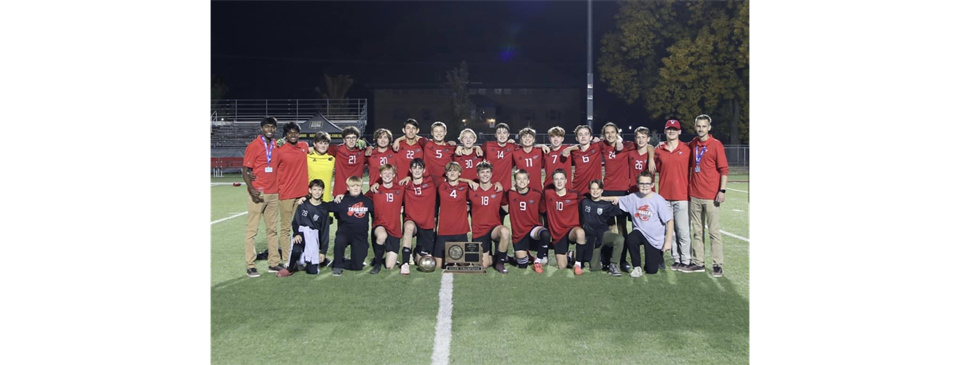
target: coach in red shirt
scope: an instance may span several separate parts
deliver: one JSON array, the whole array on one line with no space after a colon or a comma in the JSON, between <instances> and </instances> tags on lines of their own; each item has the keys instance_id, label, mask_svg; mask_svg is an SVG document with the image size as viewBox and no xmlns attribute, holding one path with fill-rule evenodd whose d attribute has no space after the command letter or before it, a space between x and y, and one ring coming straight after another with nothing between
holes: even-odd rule
<instances>
[{"instance_id":1,"label":"coach in red shirt","mask_svg":"<svg viewBox=\"0 0 960 365\"><path fill-rule=\"evenodd\" d=\"M279 190L280 230L278 241L283 243L284 249L280 250L282 262L287 264L292 247L290 243L293 217L297 199L309 195L309 185L306 155L309 149L309 145L299 140L301 130L297 122L290 122L284 125L283 131L286 143L276 149L277 167L276 172Z\"/></svg>"},{"instance_id":2,"label":"coach in red shirt","mask_svg":"<svg viewBox=\"0 0 960 365\"><path fill-rule=\"evenodd\" d=\"M704 114L697 117L695 121L695 129L698 136L689 143L689 147L693 151L692 160L693 172L691 173L689 190L690 200L690 216L693 226L692 264L688 269L693 272L703 272L705 255L704 250L704 230L709 228L713 265L712 276L717 277L722 277L723 254L722 245L720 211L720 205L725 199L725 190L728 177L728 163L723 144L708 133L711 129L711 119L708 115Z\"/></svg>"}]
</instances>

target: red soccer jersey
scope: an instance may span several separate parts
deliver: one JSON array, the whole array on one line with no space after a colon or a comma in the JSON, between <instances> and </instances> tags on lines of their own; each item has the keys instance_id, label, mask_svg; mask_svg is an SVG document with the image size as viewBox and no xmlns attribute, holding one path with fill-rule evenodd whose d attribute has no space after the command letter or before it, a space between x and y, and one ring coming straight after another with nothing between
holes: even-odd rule
<instances>
[{"instance_id":1,"label":"red soccer jersey","mask_svg":"<svg viewBox=\"0 0 960 365\"><path fill-rule=\"evenodd\" d=\"M404 210L405 220L410 220L417 224L420 228L432 230L435 226L436 222L436 209L437 187L434 179L428 176L424 176L420 184L416 184L412 181L408 184L404 186Z\"/></svg>"},{"instance_id":2,"label":"red soccer jersey","mask_svg":"<svg viewBox=\"0 0 960 365\"><path fill-rule=\"evenodd\" d=\"M528 189L527 193L520 193L515 190L510 190L507 195L507 204L509 207L510 224L512 229L512 238L513 242L518 242L526 235L530 233L535 227L542 226L541 215L545 210L542 197L542 192Z\"/></svg>"},{"instance_id":3,"label":"red soccer jersey","mask_svg":"<svg viewBox=\"0 0 960 365\"><path fill-rule=\"evenodd\" d=\"M571 166L572 158L569 156L565 157L562 155L562 151L570 146L563 145L557 150L551 150L544 158L544 168L545 178L543 184L544 188L556 188L553 185L553 172L558 169L562 169L565 171L569 181L572 176Z\"/></svg>"},{"instance_id":4,"label":"red soccer jersey","mask_svg":"<svg viewBox=\"0 0 960 365\"><path fill-rule=\"evenodd\" d=\"M638 175L644 171L649 171L649 161L646 146L642 147L644 148L631 150L628 154L629 174L629 179L630 179L628 192L637 192L638 188L636 180ZM655 185L652 189L656 192Z\"/></svg>"},{"instance_id":5,"label":"red soccer jersey","mask_svg":"<svg viewBox=\"0 0 960 365\"><path fill-rule=\"evenodd\" d=\"M681 142L672 152L666 149L667 143L662 144L655 149L655 162L657 166L657 170L660 175L659 184L659 193L665 200L682 201L688 200L688 190L690 169L691 151L688 145Z\"/></svg>"},{"instance_id":6,"label":"red soccer jersey","mask_svg":"<svg viewBox=\"0 0 960 365\"><path fill-rule=\"evenodd\" d=\"M397 153L388 147L385 151L381 152L376 148L373 149L371 156L367 157L369 180L369 184L371 185L375 183L383 183L379 181L380 177L379 170L380 166L387 164L394 165L399 171ZM401 178L399 177L395 177L394 182L398 182Z\"/></svg>"},{"instance_id":7,"label":"red soccer jersey","mask_svg":"<svg viewBox=\"0 0 960 365\"><path fill-rule=\"evenodd\" d=\"M511 172L513 165L512 153L518 148L516 144L508 143L500 147L496 141L489 141L483 144L484 158L492 164L493 169L493 173L491 181L494 183L499 182L505 190L511 188Z\"/></svg>"},{"instance_id":8,"label":"red soccer jersey","mask_svg":"<svg viewBox=\"0 0 960 365\"><path fill-rule=\"evenodd\" d=\"M265 194L277 194L279 190L275 169L277 165L276 158L276 149L275 140L266 141L261 134L248 144L245 150L243 161L243 166L249 168L257 178L251 182L254 188L261 191Z\"/></svg>"},{"instance_id":9,"label":"red soccer jersey","mask_svg":"<svg viewBox=\"0 0 960 365\"><path fill-rule=\"evenodd\" d=\"M517 148L513 153L513 162L517 169L524 169L529 173L530 179L530 183L529 185L531 189L542 191L543 187L542 182L542 170L544 159L542 148L532 147L530 152L525 152L523 148ZM504 189L508 189L511 187L504 184Z\"/></svg>"},{"instance_id":10,"label":"red soccer jersey","mask_svg":"<svg viewBox=\"0 0 960 365\"><path fill-rule=\"evenodd\" d=\"M558 195L555 189L549 189L544 192L544 202L549 229L554 243L558 241L573 228L579 226L579 200L582 195L574 191L567 189L564 195Z\"/></svg>"},{"instance_id":11,"label":"red soccer jersey","mask_svg":"<svg viewBox=\"0 0 960 365\"><path fill-rule=\"evenodd\" d=\"M721 176L728 176L728 163L723 145L720 141L709 135L707 142L702 142L697 138L690 142L689 146L692 151L692 156L691 167L693 167L693 172L691 173L689 195L701 199L715 199L719 191ZM699 163L699 172L696 171L698 154L701 156Z\"/></svg>"},{"instance_id":12,"label":"red soccer jersey","mask_svg":"<svg viewBox=\"0 0 960 365\"><path fill-rule=\"evenodd\" d=\"M351 176L363 177L364 166L366 162L365 150L360 148L348 149L345 144L336 146L330 145L330 152L334 154L335 158L335 174L333 195L347 194L348 189L346 182L347 178Z\"/></svg>"},{"instance_id":13,"label":"red soccer jersey","mask_svg":"<svg viewBox=\"0 0 960 365\"><path fill-rule=\"evenodd\" d=\"M409 145L404 138L399 144L400 146L397 152L398 168L397 181L401 180L409 175L410 163L416 158L424 159L424 154L422 144L424 142L420 142L410 145ZM426 176L429 171L428 169L425 173ZM420 139L419 141L424 141L424 139Z\"/></svg>"},{"instance_id":14,"label":"red soccer jersey","mask_svg":"<svg viewBox=\"0 0 960 365\"><path fill-rule=\"evenodd\" d=\"M453 160L459 163L463 169L461 176L463 178L475 181L479 181L478 178L478 174L476 168L479 163L484 159L476 155L475 152L471 152L469 155L453 156ZM509 187L504 187L504 189L509 189Z\"/></svg>"},{"instance_id":15,"label":"red soccer jersey","mask_svg":"<svg viewBox=\"0 0 960 365\"><path fill-rule=\"evenodd\" d=\"M589 182L596 179L602 179L601 164L602 153L600 144L604 142L599 142L595 143L591 143L584 153L579 147L570 153L573 163L576 168L572 182L572 186L573 190L581 194L586 194L589 190Z\"/></svg>"},{"instance_id":16,"label":"red soccer jersey","mask_svg":"<svg viewBox=\"0 0 960 365\"><path fill-rule=\"evenodd\" d=\"M446 143L437 143L431 140L424 143L424 147L425 163L427 171L430 175L442 179L445 175L445 167L447 163L453 161L452 157L456 149L456 146L450 146Z\"/></svg>"},{"instance_id":17,"label":"red soccer jersey","mask_svg":"<svg viewBox=\"0 0 960 365\"><path fill-rule=\"evenodd\" d=\"M452 235L467 234L470 230L467 215L467 197L469 188L467 184L460 182L455 186L451 185L446 181L439 183L437 189L440 201L439 221L437 231L437 235Z\"/></svg>"},{"instance_id":18,"label":"red soccer jersey","mask_svg":"<svg viewBox=\"0 0 960 365\"><path fill-rule=\"evenodd\" d=\"M489 190L478 189L469 191L468 196L471 203L471 222L474 240L478 237L485 235L497 226L502 224L500 216L500 208L505 200L504 196L506 192L497 192L492 185Z\"/></svg>"},{"instance_id":19,"label":"red soccer jersey","mask_svg":"<svg viewBox=\"0 0 960 365\"><path fill-rule=\"evenodd\" d=\"M279 199L284 200L302 197L309 194L309 185L307 165L307 154L309 147L307 143L303 142L299 142L295 145L288 143L276 149L277 161L276 175L278 180L279 192Z\"/></svg>"},{"instance_id":20,"label":"red soccer jersey","mask_svg":"<svg viewBox=\"0 0 960 365\"><path fill-rule=\"evenodd\" d=\"M402 233L400 213L403 205L404 195L404 189L394 182L391 188L379 187L378 192L369 191L365 194L374 202L374 216L373 227L383 226L391 237L401 237Z\"/></svg>"},{"instance_id":21,"label":"red soccer jersey","mask_svg":"<svg viewBox=\"0 0 960 365\"><path fill-rule=\"evenodd\" d=\"M604 190L615 191L626 191L629 187L629 153L635 149L635 143L627 141L623 141L623 149L620 151L616 151L616 146L602 141L600 142L605 160L603 177L604 185Z\"/></svg>"}]
</instances>

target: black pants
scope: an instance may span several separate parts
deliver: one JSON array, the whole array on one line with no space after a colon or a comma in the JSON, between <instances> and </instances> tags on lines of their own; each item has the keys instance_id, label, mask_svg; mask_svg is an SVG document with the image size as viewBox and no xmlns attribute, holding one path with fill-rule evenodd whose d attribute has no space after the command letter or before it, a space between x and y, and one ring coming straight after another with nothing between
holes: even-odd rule
<instances>
[{"instance_id":1,"label":"black pants","mask_svg":"<svg viewBox=\"0 0 960 365\"><path fill-rule=\"evenodd\" d=\"M636 230L632 230L629 234L626 240L627 246L630 252L632 265L637 268L640 264L640 249L641 243L644 248L644 271L649 274L653 274L657 273L660 264L663 263L663 252L650 244L640 231Z\"/></svg>"},{"instance_id":2,"label":"black pants","mask_svg":"<svg viewBox=\"0 0 960 365\"><path fill-rule=\"evenodd\" d=\"M298 270L298 266L297 263L304 252L305 244L302 242L298 244L297 243L293 244L290 258L287 267L289 271L294 272ZM305 267L307 274L315 275L319 273L319 264L315 264L307 263Z\"/></svg>"},{"instance_id":3,"label":"black pants","mask_svg":"<svg viewBox=\"0 0 960 365\"><path fill-rule=\"evenodd\" d=\"M335 239L333 267L351 270L361 270L369 248L369 243L366 234L342 234L339 231ZM345 265L344 259L343 259L347 245L351 245L351 259L349 265Z\"/></svg>"}]
</instances>

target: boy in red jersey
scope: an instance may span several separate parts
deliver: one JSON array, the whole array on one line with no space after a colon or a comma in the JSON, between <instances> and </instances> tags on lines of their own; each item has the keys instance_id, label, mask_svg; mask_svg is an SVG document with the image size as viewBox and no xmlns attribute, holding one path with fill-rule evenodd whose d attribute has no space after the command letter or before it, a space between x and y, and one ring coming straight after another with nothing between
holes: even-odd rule
<instances>
[{"instance_id":1,"label":"boy in red jersey","mask_svg":"<svg viewBox=\"0 0 960 365\"><path fill-rule=\"evenodd\" d=\"M574 191L581 195L585 195L589 190L589 181L602 178L601 166L602 162L602 156L600 142L591 142L592 136L592 131L588 125L581 125L575 128L575 132L578 144L571 146L564 150L564 156L568 156L572 157L573 165L577 168L574 172L572 187ZM622 149L622 144L618 150Z\"/></svg>"},{"instance_id":2,"label":"boy in red jersey","mask_svg":"<svg viewBox=\"0 0 960 365\"><path fill-rule=\"evenodd\" d=\"M454 149L445 150L444 143L450 146L457 146L454 141L443 142L446 132L446 126L441 122L435 122L432 126L432 135L440 140L430 141L417 135L419 131L418 123L415 119L411 118L404 123L404 137L394 141L393 145L394 151L398 151L401 166L406 165L406 168L398 168L398 180L402 180L409 176L409 163L416 158L424 159L427 164L425 175L435 177L438 181L442 178L444 163L450 161ZM427 147L429 142L433 142L428 149ZM439 166L434 166L442 162Z\"/></svg>"},{"instance_id":3,"label":"boy in red jersey","mask_svg":"<svg viewBox=\"0 0 960 365\"><path fill-rule=\"evenodd\" d=\"M483 154L482 149L475 145L477 138L476 134L472 129L468 128L461 131L459 139L463 146L458 147L453 158L454 161L461 165L463 172L461 177L469 180L478 181L477 166L483 159Z\"/></svg>"},{"instance_id":4,"label":"boy in red jersey","mask_svg":"<svg viewBox=\"0 0 960 365\"><path fill-rule=\"evenodd\" d=\"M379 171L380 167L389 164L396 167L398 162L397 153L390 148L391 141L393 140L392 134L388 129L380 128L375 131L373 135L375 146L368 146L365 153L368 163L369 184L379 183L380 176Z\"/></svg>"},{"instance_id":5,"label":"boy in red jersey","mask_svg":"<svg viewBox=\"0 0 960 365\"><path fill-rule=\"evenodd\" d=\"M366 160L365 151L357 146L358 139L360 134L358 129L354 127L346 127L343 131L343 144L329 147L329 151L335 156L335 176L333 190L333 195L341 195L346 193L348 188L346 183L346 179L351 176L355 176L362 177Z\"/></svg>"},{"instance_id":6,"label":"boy in red jersey","mask_svg":"<svg viewBox=\"0 0 960 365\"><path fill-rule=\"evenodd\" d=\"M523 129L519 133L520 145L518 149L514 150L512 156L514 165L527 171L530 177L530 186L532 189L542 191L543 187L542 182L542 170L544 159L544 152L542 148L537 148L534 144L536 133L534 129L528 127Z\"/></svg>"},{"instance_id":7,"label":"boy in red jersey","mask_svg":"<svg viewBox=\"0 0 960 365\"><path fill-rule=\"evenodd\" d=\"M445 251L445 242L468 242L467 234L471 231L467 216L467 198L469 186L459 180L462 169L456 162L449 162L445 168L446 180L438 184L437 189L440 205L437 226L437 238L433 253L437 263L437 267L443 267L443 262Z\"/></svg>"},{"instance_id":8,"label":"boy in red jersey","mask_svg":"<svg viewBox=\"0 0 960 365\"><path fill-rule=\"evenodd\" d=\"M508 124L501 123L496 126L495 133L496 141L487 141L483 146L483 152L486 160L492 164L493 168L493 181L499 183L504 187L512 186L510 174L513 166L512 154L517 148L516 144L508 142L510 132Z\"/></svg>"},{"instance_id":9,"label":"boy in red jersey","mask_svg":"<svg viewBox=\"0 0 960 365\"><path fill-rule=\"evenodd\" d=\"M666 200L675 220L674 228L676 233L673 237L674 243L671 252L673 263L671 270L680 271L690 265L691 261L690 253L689 220L689 182L691 154L691 148L686 144L680 142L681 126L679 120L668 120L665 126L666 142L658 146L655 150L656 169L660 174L658 194Z\"/></svg>"},{"instance_id":10,"label":"boy in red jersey","mask_svg":"<svg viewBox=\"0 0 960 365\"><path fill-rule=\"evenodd\" d=\"M446 165L453 160L452 158L455 150L456 143L452 141L443 141L448 131L446 126L443 122L437 121L431 125L431 134L433 139L428 141L422 140L427 168L428 175L439 177L444 175L444 170Z\"/></svg>"},{"instance_id":11,"label":"boy in red jersey","mask_svg":"<svg viewBox=\"0 0 960 365\"><path fill-rule=\"evenodd\" d=\"M557 188L544 191L544 202L550 235L555 238L554 248L559 270L566 269L568 259L567 254L570 241L576 242L576 261L574 265L574 271L576 275L583 275L582 267L587 257L586 236L585 231L580 227L579 214L579 204L582 194L566 189L566 173L562 170L557 170L552 174L555 187Z\"/></svg>"},{"instance_id":12,"label":"boy in red jersey","mask_svg":"<svg viewBox=\"0 0 960 365\"><path fill-rule=\"evenodd\" d=\"M698 136L688 144L691 149L694 163L690 181L690 219L693 225L692 262L683 272L703 272L705 263L704 242L704 230L708 229L710 238L713 269L711 274L715 277L723 277L723 250L721 233L720 206L725 200L725 190L729 172L727 160L723 144L708 133L712 128L711 124L712 120L708 115L704 114L695 118L695 129Z\"/></svg>"},{"instance_id":13,"label":"boy in red jersey","mask_svg":"<svg viewBox=\"0 0 960 365\"><path fill-rule=\"evenodd\" d=\"M639 174L645 171L650 171L655 174L656 170L654 157L655 153L655 148L649 144L650 138L650 130L646 127L641 126L636 128L634 132L635 140L635 148L629 152L628 156L629 174L630 185L627 191L631 193L639 191L636 181Z\"/></svg>"},{"instance_id":14,"label":"boy in red jersey","mask_svg":"<svg viewBox=\"0 0 960 365\"><path fill-rule=\"evenodd\" d=\"M404 186L404 220L403 224L401 274L410 274L409 263L413 236L417 237L417 245L415 250L417 259L421 256L428 255L433 252L435 244L435 236L436 212L434 208L437 200L437 188L434 178L425 175L425 163L421 158L416 158L410 164L409 170L412 176L410 183Z\"/></svg>"},{"instance_id":15,"label":"boy in red jersey","mask_svg":"<svg viewBox=\"0 0 960 365\"><path fill-rule=\"evenodd\" d=\"M398 153L398 164L397 173L398 179L402 179L409 176L409 171L411 164L414 159L424 159L423 147L419 142L420 137L416 135L419 131L418 123L414 118L410 118L405 121L403 129L403 136L395 140L393 144L393 150Z\"/></svg>"},{"instance_id":16,"label":"boy in red jersey","mask_svg":"<svg viewBox=\"0 0 960 365\"><path fill-rule=\"evenodd\" d=\"M554 126L547 131L550 143L549 148L551 149L544 155L544 169L547 173L543 185L545 189L552 189L556 187L553 186L552 175L548 173L562 168L568 176L572 176L571 164L572 160L568 155L564 155L564 150L566 147L562 145L565 135L565 131L562 127Z\"/></svg>"},{"instance_id":17,"label":"boy in red jersey","mask_svg":"<svg viewBox=\"0 0 960 365\"><path fill-rule=\"evenodd\" d=\"M525 269L529 262L529 252L532 244L537 250L538 256L534 263L534 270L538 273L542 273L551 239L549 232L543 225L542 213L546 210L542 199L543 193L529 188L529 175L524 169L519 169L513 174L516 182L516 189L508 191L506 209L510 216L512 235L517 266L521 269Z\"/></svg>"},{"instance_id":18,"label":"boy in red jersey","mask_svg":"<svg viewBox=\"0 0 960 365\"><path fill-rule=\"evenodd\" d=\"M401 209L403 205L404 191L395 181L396 168L390 164L386 164L379 167L379 175L382 179L382 183L377 191L370 190L365 194L373 201L375 214L374 213L373 232L375 238L374 251L374 264L369 274L378 274L384 261L384 252L386 252L386 269L393 269L397 260L402 233L400 221Z\"/></svg>"},{"instance_id":19,"label":"boy in red jersey","mask_svg":"<svg viewBox=\"0 0 960 365\"><path fill-rule=\"evenodd\" d=\"M499 214L501 205L506 202L505 193L496 191L491 181L492 175L492 165L487 162L482 162L476 167L480 181L478 189L468 193L471 208L472 236L472 241L482 243L483 257L483 264L484 268L491 266L493 262L490 254L492 242L497 241L495 256L496 262L495 269L501 273L507 273L505 266L507 251L510 240L510 230L504 226Z\"/></svg>"}]
</instances>

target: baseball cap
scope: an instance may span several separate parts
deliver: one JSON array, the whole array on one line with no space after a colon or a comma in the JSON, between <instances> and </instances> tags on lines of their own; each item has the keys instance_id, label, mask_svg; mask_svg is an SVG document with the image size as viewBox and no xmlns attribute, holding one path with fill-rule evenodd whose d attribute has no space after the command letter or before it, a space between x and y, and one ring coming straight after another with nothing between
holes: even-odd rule
<instances>
[{"instance_id":1,"label":"baseball cap","mask_svg":"<svg viewBox=\"0 0 960 365\"><path fill-rule=\"evenodd\" d=\"M682 129L678 120L671 119L666 122L665 129L674 128L678 129Z\"/></svg>"}]
</instances>

